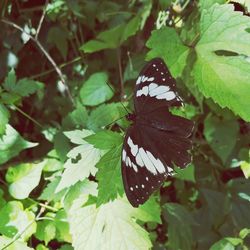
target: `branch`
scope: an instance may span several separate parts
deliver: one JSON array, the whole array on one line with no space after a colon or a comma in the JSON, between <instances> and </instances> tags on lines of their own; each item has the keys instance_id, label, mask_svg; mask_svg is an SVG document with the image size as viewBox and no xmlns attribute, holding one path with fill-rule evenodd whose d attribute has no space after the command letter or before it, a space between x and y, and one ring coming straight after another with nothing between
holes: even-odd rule
<instances>
[{"instance_id":1,"label":"branch","mask_svg":"<svg viewBox=\"0 0 250 250\"><path fill-rule=\"evenodd\" d=\"M122 71L121 58L120 53L120 49L117 49L117 56L118 66L119 72L120 84L121 94L120 92L121 100L122 102L124 98L124 89L123 82Z\"/></svg>"},{"instance_id":2,"label":"branch","mask_svg":"<svg viewBox=\"0 0 250 250\"><path fill-rule=\"evenodd\" d=\"M43 12L40 19L36 32L35 38L37 41L39 33L41 29L42 24L45 17L47 5L48 5L48 0L46 0L46 2L43 8Z\"/></svg>"},{"instance_id":3,"label":"branch","mask_svg":"<svg viewBox=\"0 0 250 250\"><path fill-rule=\"evenodd\" d=\"M1 21L6 24L11 26L20 31L28 35L30 38L39 48L50 62L55 69L59 77L65 88L67 94L73 105L74 105L74 101L69 89L69 88L63 75L61 70L57 65L53 59L42 45L39 40L32 36L28 33L20 26L12 22L5 19L2 19Z\"/></svg>"}]
</instances>

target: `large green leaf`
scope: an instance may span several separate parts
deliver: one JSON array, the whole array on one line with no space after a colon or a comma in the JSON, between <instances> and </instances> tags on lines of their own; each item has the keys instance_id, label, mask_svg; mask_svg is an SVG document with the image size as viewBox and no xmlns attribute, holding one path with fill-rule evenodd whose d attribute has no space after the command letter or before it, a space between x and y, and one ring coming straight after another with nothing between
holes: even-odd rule
<instances>
[{"instance_id":1,"label":"large green leaf","mask_svg":"<svg viewBox=\"0 0 250 250\"><path fill-rule=\"evenodd\" d=\"M0 164L7 162L7 161L13 157L17 156L22 150L29 148L34 147L38 145L38 143L35 143L24 140L14 128L9 125L7 125L5 134L0 139L0 153L1 151L0 158Z\"/></svg>"},{"instance_id":2,"label":"large green leaf","mask_svg":"<svg viewBox=\"0 0 250 250\"><path fill-rule=\"evenodd\" d=\"M135 218L140 218L140 209L144 208L134 209L129 203L119 199L108 203L98 208L94 205L89 205L82 207L83 201L81 197L75 201L68 214L71 232L73 240L73 246L75 250L95 249L110 250L124 249L125 250L144 250L152 248L147 232L135 222ZM146 218L142 211L142 218Z\"/></svg>"},{"instance_id":3,"label":"large green leaf","mask_svg":"<svg viewBox=\"0 0 250 250\"><path fill-rule=\"evenodd\" d=\"M196 84L205 97L210 97L222 107L227 107L247 121L250 121L250 107L249 103L250 95L250 64L245 57L250 55L250 33L248 32L250 27L249 17L243 15L239 12L235 12L232 5L222 5L214 4L211 8L202 10L200 25L200 39L195 48L197 59L193 71Z\"/></svg>"},{"instance_id":4,"label":"large green leaf","mask_svg":"<svg viewBox=\"0 0 250 250\"><path fill-rule=\"evenodd\" d=\"M39 183L41 176L42 171L44 166L45 166L45 162L42 162L38 164L21 164L17 166L13 167L10 167L7 172L6 178L9 183L10 183L9 187L9 191L12 196L17 199L24 199L28 197L30 193Z\"/></svg>"},{"instance_id":5,"label":"large green leaf","mask_svg":"<svg viewBox=\"0 0 250 250\"><path fill-rule=\"evenodd\" d=\"M189 50L189 47L184 46L177 33L175 30L167 27L164 27L159 30L154 30L151 35L150 39L148 40L146 45L151 49L147 55L147 58L150 59L157 57L163 58L170 71L174 77L180 77L185 66Z\"/></svg>"},{"instance_id":6,"label":"large green leaf","mask_svg":"<svg viewBox=\"0 0 250 250\"><path fill-rule=\"evenodd\" d=\"M213 117L210 113L206 118L204 122L204 134L206 139L211 147L214 151L221 159L223 163L225 163L233 149L236 143L237 137L239 130L239 126L237 121L233 119L229 120L225 120L225 119L214 116Z\"/></svg>"},{"instance_id":7,"label":"large green leaf","mask_svg":"<svg viewBox=\"0 0 250 250\"><path fill-rule=\"evenodd\" d=\"M122 195L124 191L121 175L121 155L122 145L112 149L105 154L100 160L97 165L98 171L97 175L98 183L98 192L97 205L99 206L102 204L115 199L118 195Z\"/></svg>"},{"instance_id":8,"label":"large green leaf","mask_svg":"<svg viewBox=\"0 0 250 250\"><path fill-rule=\"evenodd\" d=\"M83 104L86 105L91 106L95 106L100 104L112 98L114 94L114 92L109 86L107 82L108 82L108 75L104 72L99 72L91 75L86 82L85 82L80 90L80 96Z\"/></svg>"},{"instance_id":9,"label":"large green leaf","mask_svg":"<svg viewBox=\"0 0 250 250\"><path fill-rule=\"evenodd\" d=\"M193 245L192 236L192 227L195 223L195 222L192 216L188 210L183 206L179 204L170 203L166 203L168 204L164 205L165 210L164 215L165 218L168 223L168 233L169 241L168 243L171 249L180 249L191 250Z\"/></svg>"},{"instance_id":10,"label":"large green leaf","mask_svg":"<svg viewBox=\"0 0 250 250\"><path fill-rule=\"evenodd\" d=\"M103 150L108 149L110 149L118 146L121 145L123 138L121 135L115 132L108 130L102 130L104 131L100 131L95 134L89 136L83 139L86 141L91 144L96 148L103 149Z\"/></svg>"},{"instance_id":11,"label":"large green leaf","mask_svg":"<svg viewBox=\"0 0 250 250\"><path fill-rule=\"evenodd\" d=\"M84 137L88 136L93 133L88 130L74 130L76 131L65 132L65 135L70 138L71 142L78 145L68 152L67 156L68 158L64 166L65 169L62 175L62 177L55 191L58 192L65 188L69 187L80 181L84 180L84 179L89 177L90 174L95 175L97 170L95 166L99 160L101 155L100 154L100 150L95 148L90 144L84 141Z\"/></svg>"}]
</instances>

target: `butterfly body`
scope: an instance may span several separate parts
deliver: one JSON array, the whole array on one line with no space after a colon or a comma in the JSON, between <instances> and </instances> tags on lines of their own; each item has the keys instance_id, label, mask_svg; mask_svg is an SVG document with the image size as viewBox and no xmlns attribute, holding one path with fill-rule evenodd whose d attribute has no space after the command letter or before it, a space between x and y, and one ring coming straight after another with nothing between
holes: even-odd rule
<instances>
[{"instance_id":1,"label":"butterfly body","mask_svg":"<svg viewBox=\"0 0 250 250\"><path fill-rule=\"evenodd\" d=\"M127 119L132 122L126 133L122 154L122 174L126 195L131 204L136 207L146 201L154 191L160 187L167 177L173 175L175 165L183 168L191 161L191 157L188 151L191 147L191 141L189 138L192 132L193 126L193 122L182 117L176 116L169 112L169 107L183 105L182 100L176 90L175 81L172 77L165 64L161 59L157 58L148 63L141 72L136 82L134 101L135 109L134 113L128 115Z\"/></svg>"}]
</instances>

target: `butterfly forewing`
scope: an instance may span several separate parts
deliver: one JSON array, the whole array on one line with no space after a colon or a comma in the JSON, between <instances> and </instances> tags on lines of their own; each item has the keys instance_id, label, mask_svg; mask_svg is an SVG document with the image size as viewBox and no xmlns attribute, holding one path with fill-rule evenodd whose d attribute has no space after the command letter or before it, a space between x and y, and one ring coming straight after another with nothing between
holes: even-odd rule
<instances>
[{"instance_id":1,"label":"butterfly forewing","mask_svg":"<svg viewBox=\"0 0 250 250\"><path fill-rule=\"evenodd\" d=\"M194 125L193 122L182 117L172 115L168 110L170 106L178 106L183 105L182 100L176 90L175 80L171 76L166 66L162 60L157 58L148 63L141 72L136 82L134 97L135 113L133 123L127 131L123 145L122 158L122 174L126 195L131 204L136 207L144 203L155 190L159 188L166 178L173 175L175 166L183 168L187 166L191 160L191 155L188 153L192 146L190 138Z\"/></svg>"},{"instance_id":2,"label":"butterfly forewing","mask_svg":"<svg viewBox=\"0 0 250 250\"><path fill-rule=\"evenodd\" d=\"M143 69L140 74L136 81L136 84L134 98L135 111L138 113L148 112L148 111L156 109L157 107L166 106L178 106L182 105L182 101L178 94L176 90L176 86L175 82L165 64L161 59L157 58L148 63Z\"/></svg>"}]
</instances>

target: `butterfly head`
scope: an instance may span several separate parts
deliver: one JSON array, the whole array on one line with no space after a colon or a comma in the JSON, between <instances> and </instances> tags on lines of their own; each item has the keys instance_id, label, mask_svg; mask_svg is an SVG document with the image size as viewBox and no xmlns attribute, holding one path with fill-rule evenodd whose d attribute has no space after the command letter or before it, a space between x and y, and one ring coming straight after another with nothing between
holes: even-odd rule
<instances>
[{"instance_id":1,"label":"butterfly head","mask_svg":"<svg viewBox=\"0 0 250 250\"><path fill-rule=\"evenodd\" d=\"M126 119L129 121L134 122L136 119L136 114L132 113L128 113L126 116Z\"/></svg>"}]
</instances>

